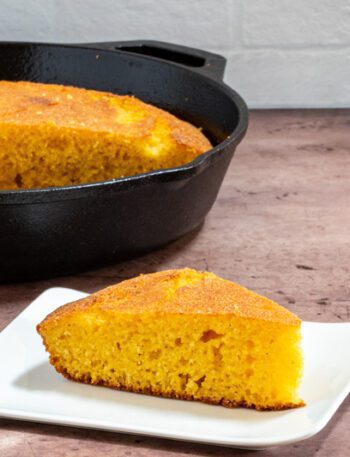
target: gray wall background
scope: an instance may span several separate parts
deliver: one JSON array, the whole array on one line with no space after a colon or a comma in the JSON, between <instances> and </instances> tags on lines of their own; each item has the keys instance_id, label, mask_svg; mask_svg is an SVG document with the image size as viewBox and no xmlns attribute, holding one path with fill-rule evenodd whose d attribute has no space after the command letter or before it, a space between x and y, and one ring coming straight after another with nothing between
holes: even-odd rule
<instances>
[{"instance_id":1,"label":"gray wall background","mask_svg":"<svg viewBox=\"0 0 350 457\"><path fill-rule=\"evenodd\" d=\"M350 0L244 0L34 0L0 0L0 40L26 40L56 42L89 42L145 38L175 42L220 53L227 57L228 63L225 80L242 94L251 108L306 107L350 107Z\"/></svg>"}]
</instances>

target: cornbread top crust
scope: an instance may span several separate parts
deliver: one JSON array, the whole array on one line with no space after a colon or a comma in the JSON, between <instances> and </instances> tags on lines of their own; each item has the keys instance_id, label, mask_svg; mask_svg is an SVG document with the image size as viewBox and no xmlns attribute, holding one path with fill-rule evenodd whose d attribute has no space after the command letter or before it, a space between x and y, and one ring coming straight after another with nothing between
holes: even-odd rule
<instances>
[{"instance_id":1,"label":"cornbread top crust","mask_svg":"<svg viewBox=\"0 0 350 457\"><path fill-rule=\"evenodd\" d=\"M121 96L110 93L60 85L23 82L0 81L0 123L5 123L23 125L54 125L59 127L77 130L86 130L94 132L105 132L133 138L143 138L149 136L154 129L157 122L161 121L168 127L172 141L177 145L189 147L198 150L198 154L210 149L211 145L207 138L201 133L199 129L186 122L182 121L169 113L153 106L145 103L132 96Z\"/></svg>"},{"instance_id":2,"label":"cornbread top crust","mask_svg":"<svg viewBox=\"0 0 350 457\"><path fill-rule=\"evenodd\" d=\"M235 283L222 279L211 273L186 268L179 270L170 270L138 276L102 290L83 299L70 303L59 308L48 316L38 327L39 333L41 325L79 311L97 310L101 312L111 312L141 314L146 313L164 314L209 315L222 315L263 320L291 326L300 326L301 320L291 312L268 298L259 295Z\"/></svg>"}]
</instances>

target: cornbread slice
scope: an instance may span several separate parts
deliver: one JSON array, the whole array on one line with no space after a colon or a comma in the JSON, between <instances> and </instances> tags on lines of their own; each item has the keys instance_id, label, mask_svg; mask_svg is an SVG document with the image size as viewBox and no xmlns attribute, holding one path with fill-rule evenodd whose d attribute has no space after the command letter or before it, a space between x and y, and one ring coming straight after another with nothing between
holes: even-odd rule
<instances>
[{"instance_id":1,"label":"cornbread slice","mask_svg":"<svg viewBox=\"0 0 350 457\"><path fill-rule=\"evenodd\" d=\"M211 144L200 130L168 113L130 96L119 96L114 94L65 86L25 82L0 81L0 189L10 189L60 186L104 180L142 173L157 169L173 167L187 163L211 148Z\"/></svg>"},{"instance_id":2,"label":"cornbread slice","mask_svg":"<svg viewBox=\"0 0 350 457\"><path fill-rule=\"evenodd\" d=\"M263 410L279 410L301 406L305 403L298 397L298 388L302 373L302 357L300 345L300 319L289 311L270 300L209 272L199 272L188 268L181 270L172 270L143 275L107 288L88 297L61 307L48 316L37 328L50 355L50 361L57 371L72 380L111 387L118 389L181 399L197 400L229 407L243 406Z\"/></svg>"}]
</instances>

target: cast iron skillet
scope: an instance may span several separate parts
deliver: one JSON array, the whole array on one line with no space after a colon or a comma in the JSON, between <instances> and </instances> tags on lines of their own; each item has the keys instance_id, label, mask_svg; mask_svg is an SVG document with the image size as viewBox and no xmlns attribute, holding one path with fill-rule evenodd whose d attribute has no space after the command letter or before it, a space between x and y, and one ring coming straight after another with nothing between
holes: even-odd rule
<instances>
[{"instance_id":1,"label":"cast iron skillet","mask_svg":"<svg viewBox=\"0 0 350 457\"><path fill-rule=\"evenodd\" d=\"M133 94L201 127L216 146L190 163L180 167L152 172L135 176L95 183L56 188L10 191L0 191L0 281L40 278L66 274L125 258L158 247L178 238L201 224L214 202L226 171L237 145L244 136L248 122L247 108L241 97L222 82L226 60L219 55L176 45L151 41L131 41L76 45L2 42L0 46L0 79L56 83L108 91L120 94Z\"/></svg>"}]
</instances>

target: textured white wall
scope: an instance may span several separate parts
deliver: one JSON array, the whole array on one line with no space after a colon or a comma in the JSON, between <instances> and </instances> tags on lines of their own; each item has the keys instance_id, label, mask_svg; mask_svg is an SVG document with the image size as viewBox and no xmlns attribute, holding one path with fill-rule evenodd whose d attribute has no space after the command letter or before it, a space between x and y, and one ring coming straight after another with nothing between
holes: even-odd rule
<instances>
[{"instance_id":1,"label":"textured white wall","mask_svg":"<svg viewBox=\"0 0 350 457\"><path fill-rule=\"evenodd\" d=\"M55 42L88 42L145 38L171 41L220 53L229 59L225 80L243 95L251 107L350 107L350 0L134 0L0 0L0 40L26 40Z\"/></svg>"}]
</instances>

